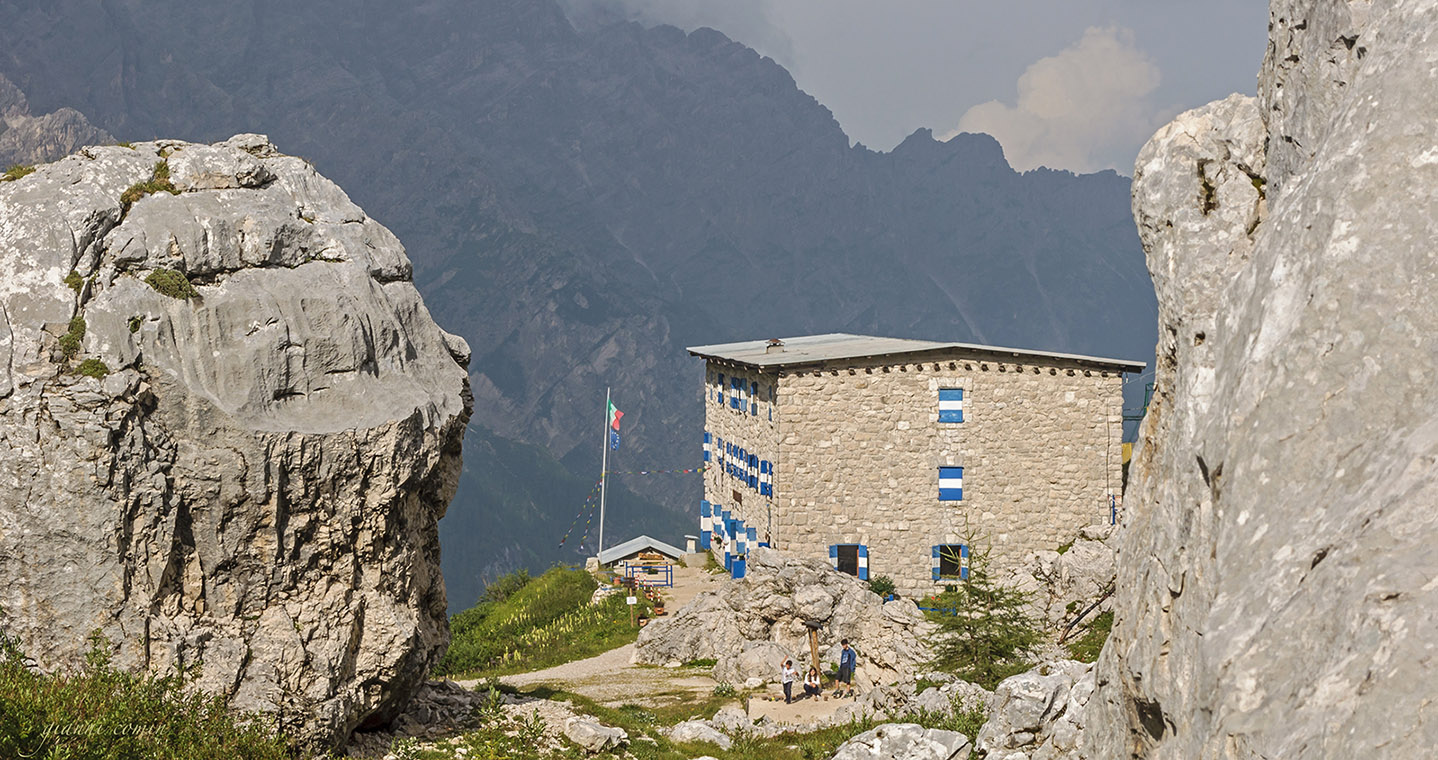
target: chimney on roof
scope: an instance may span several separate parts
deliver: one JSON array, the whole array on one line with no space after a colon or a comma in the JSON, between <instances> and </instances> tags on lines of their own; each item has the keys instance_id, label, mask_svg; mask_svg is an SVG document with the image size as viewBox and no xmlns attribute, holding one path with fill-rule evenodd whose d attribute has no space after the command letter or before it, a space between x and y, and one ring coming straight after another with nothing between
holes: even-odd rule
<instances>
[{"instance_id":1,"label":"chimney on roof","mask_svg":"<svg viewBox=\"0 0 1438 760\"><path fill-rule=\"evenodd\" d=\"M784 344L782 340L776 338L768 340L766 348L766 354L778 353L784 351Z\"/></svg>"}]
</instances>

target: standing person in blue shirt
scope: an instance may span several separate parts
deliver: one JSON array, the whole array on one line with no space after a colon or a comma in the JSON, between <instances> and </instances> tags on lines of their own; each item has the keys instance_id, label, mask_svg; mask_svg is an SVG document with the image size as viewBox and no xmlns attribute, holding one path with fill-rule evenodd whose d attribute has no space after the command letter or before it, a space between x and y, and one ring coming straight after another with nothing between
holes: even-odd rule
<instances>
[{"instance_id":1,"label":"standing person in blue shirt","mask_svg":"<svg viewBox=\"0 0 1438 760\"><path fill-rule=\"evenodd\" d=\"M856 652L850 647L848 639L842 639L841 644L841 650L838 674L838 682L834 697L842 696L844 686L848 686L847 696L853 697L852 679L856 665Z\"/></svg>"}]
</instances>

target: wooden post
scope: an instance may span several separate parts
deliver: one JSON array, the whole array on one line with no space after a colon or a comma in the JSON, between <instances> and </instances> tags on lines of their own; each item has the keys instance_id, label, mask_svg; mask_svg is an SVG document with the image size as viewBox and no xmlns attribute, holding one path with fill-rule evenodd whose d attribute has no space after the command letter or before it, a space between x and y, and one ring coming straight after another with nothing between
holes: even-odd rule
<instances>
[{"instance_id":1,"label":"wooden post","mask_svg":"<svg viewBox=\"0 0 1438 760\"><path fill-rule=\"evenodd\" d=\"M813 627L809 627L809 641L813 666L816 670L820 670L820 665L818 649L818 643L817 628Z\"/></svg>"}]
</instances>

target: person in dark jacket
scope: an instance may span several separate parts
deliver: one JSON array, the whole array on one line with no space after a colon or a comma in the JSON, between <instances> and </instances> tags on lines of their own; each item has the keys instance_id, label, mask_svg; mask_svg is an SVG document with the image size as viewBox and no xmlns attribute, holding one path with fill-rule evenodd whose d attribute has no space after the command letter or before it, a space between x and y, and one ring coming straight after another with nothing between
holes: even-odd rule
<instances>
[{"instance_id":1,"label":"person in dark jacket","mask_svg":"<svg viewBox=\"0 0 1438 760\"><path fill-rule=\"evenodd\" d=\"M856 666L856 651L850 647L848 639L842 639L841 644L841 649L835 696L853 696L852 679ZM847 687L847 694L843 694L845 687Z\"/></svg>"}]
</instances>

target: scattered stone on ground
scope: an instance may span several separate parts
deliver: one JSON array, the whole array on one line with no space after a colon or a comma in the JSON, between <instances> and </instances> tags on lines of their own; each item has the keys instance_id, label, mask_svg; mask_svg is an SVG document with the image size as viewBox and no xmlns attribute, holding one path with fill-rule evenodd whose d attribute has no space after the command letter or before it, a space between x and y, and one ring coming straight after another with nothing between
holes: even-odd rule
<instances>
[{"instance_id":1,"label":"scattered stone on ground","mask_svg":"<svg viewBox=\"0 0 1438 760\"><path fill-rule=\"evenodd\" d=\"M702 593L670 616L652 621L641 633L635 649L635 663L661 664L714 658L715 679L738 685L753 677L765 682L776 681L783 659L792 657L802 673L811 661L806 621L819 625L821 662L830 670L837 668L840 639L849 639L859 655L855 683L861 688L910 678L933 657L924 641L935 627L925 619L912 601L903 599L885 603L859 579L837 571L821 560L800 558L769 548L757 548L750 551L746 578L726 581L715 591Z\"/></svg>"},{"instance_id":2,"label":"scattered stone on ground","mask_svg":"<svg viewBox=\"0 0 1438 760\"><path fill-rule=\"evenodd\" d=\"M712 743L727 751L732 745L732 741L729 736L715 728L706 721L698 720L691 720L678 723L668 731L668 737L677 742L693 742L700 741Z\"/></svg>"},{"instance_id":3,"label":"scattered stone on ground","mask_svg":"<svg viewBox=\"0 0 1438 760\"><path fill-rule=\"evenodd\" d=\"M853 737L840 746L830 760L967 760L970 753L970 741L961 733L936 729L926 729L915 723L886 723Z\"/></svg>"},{"instance_id":4,"label":"scattered stone on ground","mask_svg":"<svg viewBox=\"0 0 1438 760\"><path fill-rule=\"evenodd\" d=\"M564 724L565 736L591 753L607 750L617 749L628 742L627 732L619 728L606 726L591 718L576 716L568 719Z\"/></svg>"}]
</instances>

